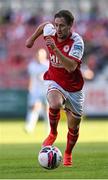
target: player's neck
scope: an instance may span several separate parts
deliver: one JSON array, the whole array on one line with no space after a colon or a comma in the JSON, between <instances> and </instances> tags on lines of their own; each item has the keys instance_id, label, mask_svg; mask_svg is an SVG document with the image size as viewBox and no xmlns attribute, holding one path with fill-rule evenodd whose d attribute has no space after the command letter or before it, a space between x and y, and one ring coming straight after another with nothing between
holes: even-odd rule
<instances>
[{"instance_id":1,"label":"player's neck","mask_svg":"<svg viewBox=\"0 0 108 180\"><path fill-rule=\"evenodd\" d=\"M65 41L66 37L65 39L63 38L64 39L58 38L57 37L57 41L61 43L61 42Z\"/></svg>"},{"instance_id":2,"label":"player's neck","mask_svg":"<svg viewBox=\"0 0 108 180\"><path fill-rule=\"evenodd\" d=\"M66 40L70 35L70 33L66 36L65 36L62 38L57 37L57 41L61 43L62 42Z\"/></svg>"}]
</instances>

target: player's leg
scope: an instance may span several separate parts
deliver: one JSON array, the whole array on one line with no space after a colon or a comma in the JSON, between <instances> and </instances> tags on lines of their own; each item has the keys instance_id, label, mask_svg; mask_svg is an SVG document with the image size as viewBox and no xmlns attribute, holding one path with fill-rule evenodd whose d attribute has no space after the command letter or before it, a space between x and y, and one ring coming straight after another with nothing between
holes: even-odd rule
<instances>
[{"instance_id":1,"label":"player's leg","mask_svg":"<svg viewBox=\"0 0 108 180\"><path fill-rule=\"evenodd\" d=\"M83 105L84 99L83 92L81 91L77 91L79 92L69 93L68 92L68 96L66 100L65 101L65 108L67 117L68 129L67 137L67 141L64 157L64 165L69 166L67 165L72 165L72 151L78 139L79 133L79 128L81 120L81 118L83 111Z\"/></svg>"},{"instance_id":2,"label":"player's leg","mask_svg":"<svg viewBox=\"0 0 108 180\"><path fill-rule=\"evenodd\" d=\"M52 145L56 139L58 131L57 133L57 130L58 122L60 118L60 108L62 107L64 99L62 95L59 91L52 89L54 90L49 91L48 94L47 99L48 97L49 109L49 117L50 129L50 133L48 137L44 140L43 145L44 146L48 145Z\"/></svg>"},{"instance_id":3,"label":"player's leg","mask_svg":"<svg viewBox=\"0 0 108 180\"><path fill-rule=\"evenodd\" d=\"M78 139L79 133L79 129L81 118L81 116L77 114L72 113L72 112L67 110L66 113L67 117L68 129L67 137L67 141L64 157L64 162L63 162L65 166L69 166L72 165L72 151Z\"/></svg>"}]
</instances>

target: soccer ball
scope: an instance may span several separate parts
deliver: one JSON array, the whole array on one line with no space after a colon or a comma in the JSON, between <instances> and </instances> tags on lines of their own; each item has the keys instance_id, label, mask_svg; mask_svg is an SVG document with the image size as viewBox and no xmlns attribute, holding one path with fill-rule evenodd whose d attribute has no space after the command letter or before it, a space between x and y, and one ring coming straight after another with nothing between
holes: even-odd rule
<instances>
[{"instance_id":1,"label":"soccer ball","mask_svg":"<svg viewBox=\"0 0 108 180\"><path fill-rule=\"evenodd\" d=\"M42 148L39 153L38 158L39 163L42 167L47 169L50 170L54 169L60 166L60 165L62 161L62 154L61 152L57 147L53 146L46 146Z\"/></svg>"}]
</instances>

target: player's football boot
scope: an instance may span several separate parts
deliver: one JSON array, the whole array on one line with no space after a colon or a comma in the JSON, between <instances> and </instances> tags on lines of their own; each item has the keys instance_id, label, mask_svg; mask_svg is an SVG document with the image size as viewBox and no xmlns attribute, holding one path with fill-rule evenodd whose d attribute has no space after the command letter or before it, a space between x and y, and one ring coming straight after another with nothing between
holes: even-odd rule
<instances>
[{"instance_id":1,"label":"player's football boot","mask_svg":"<svg viewBox=\"0 0 108 180\"><path fill-rule=\"evenodd\" d=\"M55 141L57 137L57 134L54 134L50 133L46 139L44 141L42 145L42 147L50 145L54 145L53 144Z\"/></svg>"},{"instance_id":2,"label":"player's football boot","mask_svg":"<svg viewBox=\"0 0 108 180\"><path fill-rule=\"evenodd\" d=\"M63 165L67 167L71 167L72 165L72 155L70 154L65 153L64 156L63 161Z\"/></svg>"}]
</instances>

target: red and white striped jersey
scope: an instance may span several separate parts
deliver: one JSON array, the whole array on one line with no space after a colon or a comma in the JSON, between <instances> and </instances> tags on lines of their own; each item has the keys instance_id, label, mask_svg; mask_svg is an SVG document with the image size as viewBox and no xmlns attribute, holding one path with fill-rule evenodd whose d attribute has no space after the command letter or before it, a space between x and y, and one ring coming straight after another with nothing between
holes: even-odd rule
<instances>
[{"instance_id":1,"label":"red and white striped jersey","mask_svg":"<svg viewBox=\"0 0 108 180\"><path fill-rule=\"evenodd\" d=\"M56 82L58 84L65 90L71 92L75 92L81 90L83 86L84 82L80 68L81 63L84 50L84 44L82 39L80 35L74 32L69 35L69 36L66 40L62 42L58 42L56 33L52 35L52 39L53 38L58 49L62 52L64 56L69 57L73 61L77 61L78 63L78 65L75 71L73 72L68 72L63 66L60 62L58 58L53 51L48 46L49 54L49 67L48 71L45 72L44 76L44 80L52 80Z\"/></svg>"}]
</instances>

